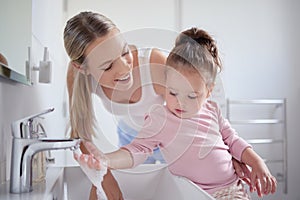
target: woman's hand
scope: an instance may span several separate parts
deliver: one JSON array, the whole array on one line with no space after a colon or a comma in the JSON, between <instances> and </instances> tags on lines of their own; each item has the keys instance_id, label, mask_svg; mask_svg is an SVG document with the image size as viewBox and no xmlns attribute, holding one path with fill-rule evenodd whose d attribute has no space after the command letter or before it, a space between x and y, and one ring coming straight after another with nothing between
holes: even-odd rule
<instances>
[{"instance_id":1,"label":"woman's hand","mask_svg":"<svg viewBox=\"0 0 300 200\"><path fill-rule=\"evenodd\" d=\"M250 188L251 193L252 192L256 189L254 187L253 189L250 178L251 172L249 168L248 168L246 164L240 162L233 158L232 159L233 165L236 172L240 179L244 181Z\"/></svg>"}]
</instances>

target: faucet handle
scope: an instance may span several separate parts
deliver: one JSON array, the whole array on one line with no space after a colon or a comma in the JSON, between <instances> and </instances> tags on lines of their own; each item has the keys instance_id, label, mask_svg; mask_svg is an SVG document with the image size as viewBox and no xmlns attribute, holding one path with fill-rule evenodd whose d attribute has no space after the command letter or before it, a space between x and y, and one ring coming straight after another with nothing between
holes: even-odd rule
<instances>
[{"instance_id":1,"label":"faucet handle","mask_svg":"<svg viewBox=\"0 0 300 200\"><path fill-rule=\"evenodd\" d=\"M11 124L12 132L13 136L19 138L31 138L30 133L29 133L25 133L28 132L23 130L24 127L22 126L24 125L30 129L32 129L30 128L32 125L33 119L34 119L50 112L54 111L54 108L49 108L39 113L25 117L25 118L15 121ZM30 132L30 130L29 131Z\"/></svg>"},{"instance_id":2,"label":"faucet handle","mask_svg":"<svg viewBox=\"0 0 300 200\"><path fill-rule=\"evenodd\" d=\"M29 116L19 120L17 121L26 121L33 120L35 118L40 117L40 116L51 112L54 111L54 108L51 108L47 109L39 113Z\"/></svg>"}]
</instances>

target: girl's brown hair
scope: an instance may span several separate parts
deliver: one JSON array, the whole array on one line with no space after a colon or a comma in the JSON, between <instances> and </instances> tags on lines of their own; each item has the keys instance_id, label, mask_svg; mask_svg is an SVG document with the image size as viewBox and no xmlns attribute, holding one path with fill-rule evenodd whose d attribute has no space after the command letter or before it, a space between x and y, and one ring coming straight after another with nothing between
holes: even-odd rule
<instances>
[{"instance_id":1,"label":"girl's brown hair","mask_svg":"<svg viewBox=\"0 0 300 200\"><path fill-rule=\"evenodd\" d=\"M183 66L190 66L189 70L197 70L201 75L204 79L208 85L214 84L217 73L222 69L221 61L218 54L218 50L214 39L204 30L193 27L189 29L184 31L177 37L175 43L175 47L171 51L167 59L167 66L178 67L180 63L182 67Z\"/></svg>"}]
</instances>

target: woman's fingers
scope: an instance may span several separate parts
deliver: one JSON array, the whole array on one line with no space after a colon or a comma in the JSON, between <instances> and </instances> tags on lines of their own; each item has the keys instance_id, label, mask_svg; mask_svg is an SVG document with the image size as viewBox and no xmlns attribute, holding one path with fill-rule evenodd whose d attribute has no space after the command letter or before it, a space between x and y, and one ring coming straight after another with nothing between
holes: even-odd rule
<instances>
[{"instance_id":1,"label":"woman's fingers","mask_svg":"<svg viewBox=\"0 0 300 200\"><path fill-rule=\"evenodd\" d=\"M241 165L242 170L244 174L244 177L249 179L250 181L251 172L247 165L243 163Z\"/></svg>"},{"instance_id":2,"label":"woman's fingers","mask_svg":"<svg viewBox=\"0 0 300 200\"><path fill-rule=\"evenodd\" d=\"M242 167L242 163L241 163L234 159L232 159L232 162L235 170L237 174L240 178L244 178L244 175Z\"/></svg>"},{"instance_id":3,"label":"woman's fingers","mask_svg":"<svg viewBox=\"0 0 300 200\"><path fill-rule=\"evenodd\" d=\"M246 164L240 162L234 159L232 159L233 165L238 176L250 187L250 191L252 192L255 191L255 187L252 183L251 185L251 172L249 168L248 168Z\"/></svg>"}]
</instances>

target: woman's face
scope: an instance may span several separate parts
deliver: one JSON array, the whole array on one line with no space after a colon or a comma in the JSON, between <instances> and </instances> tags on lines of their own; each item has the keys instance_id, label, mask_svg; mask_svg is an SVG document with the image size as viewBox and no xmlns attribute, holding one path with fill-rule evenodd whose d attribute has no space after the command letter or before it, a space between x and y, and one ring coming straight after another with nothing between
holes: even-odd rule
<instances>
[{"instance_id":1,"label":"woman's face","mask_svg":"<svg viewBox=\"0 0 300 200\"><path fill-rule=\"evenodd\" d=\"M171 67L167 72L166 87L166 106L172 113L178 117L183 118L189 118L198 113L209 94L209 92L204 81L198 73L194 73L190 71L178 71Z\"/></svg>"},{"instance_id":2,"label":"woman's face","mask_svg":"<svg viewBox=\"0 0 300 200\"><path fill-rule=\"evenodd\" d=\"M100 37L89 45L86 50L85 53L86 60L85 63L87 66L88 71L99 84L104 87L112 89L121 90L127 90L132 86L133 82L132 74L133 64L133 59L132 54L126 42L120 33L118 29L112 29L106 36Z\"/></svg>"}]
</instances>

